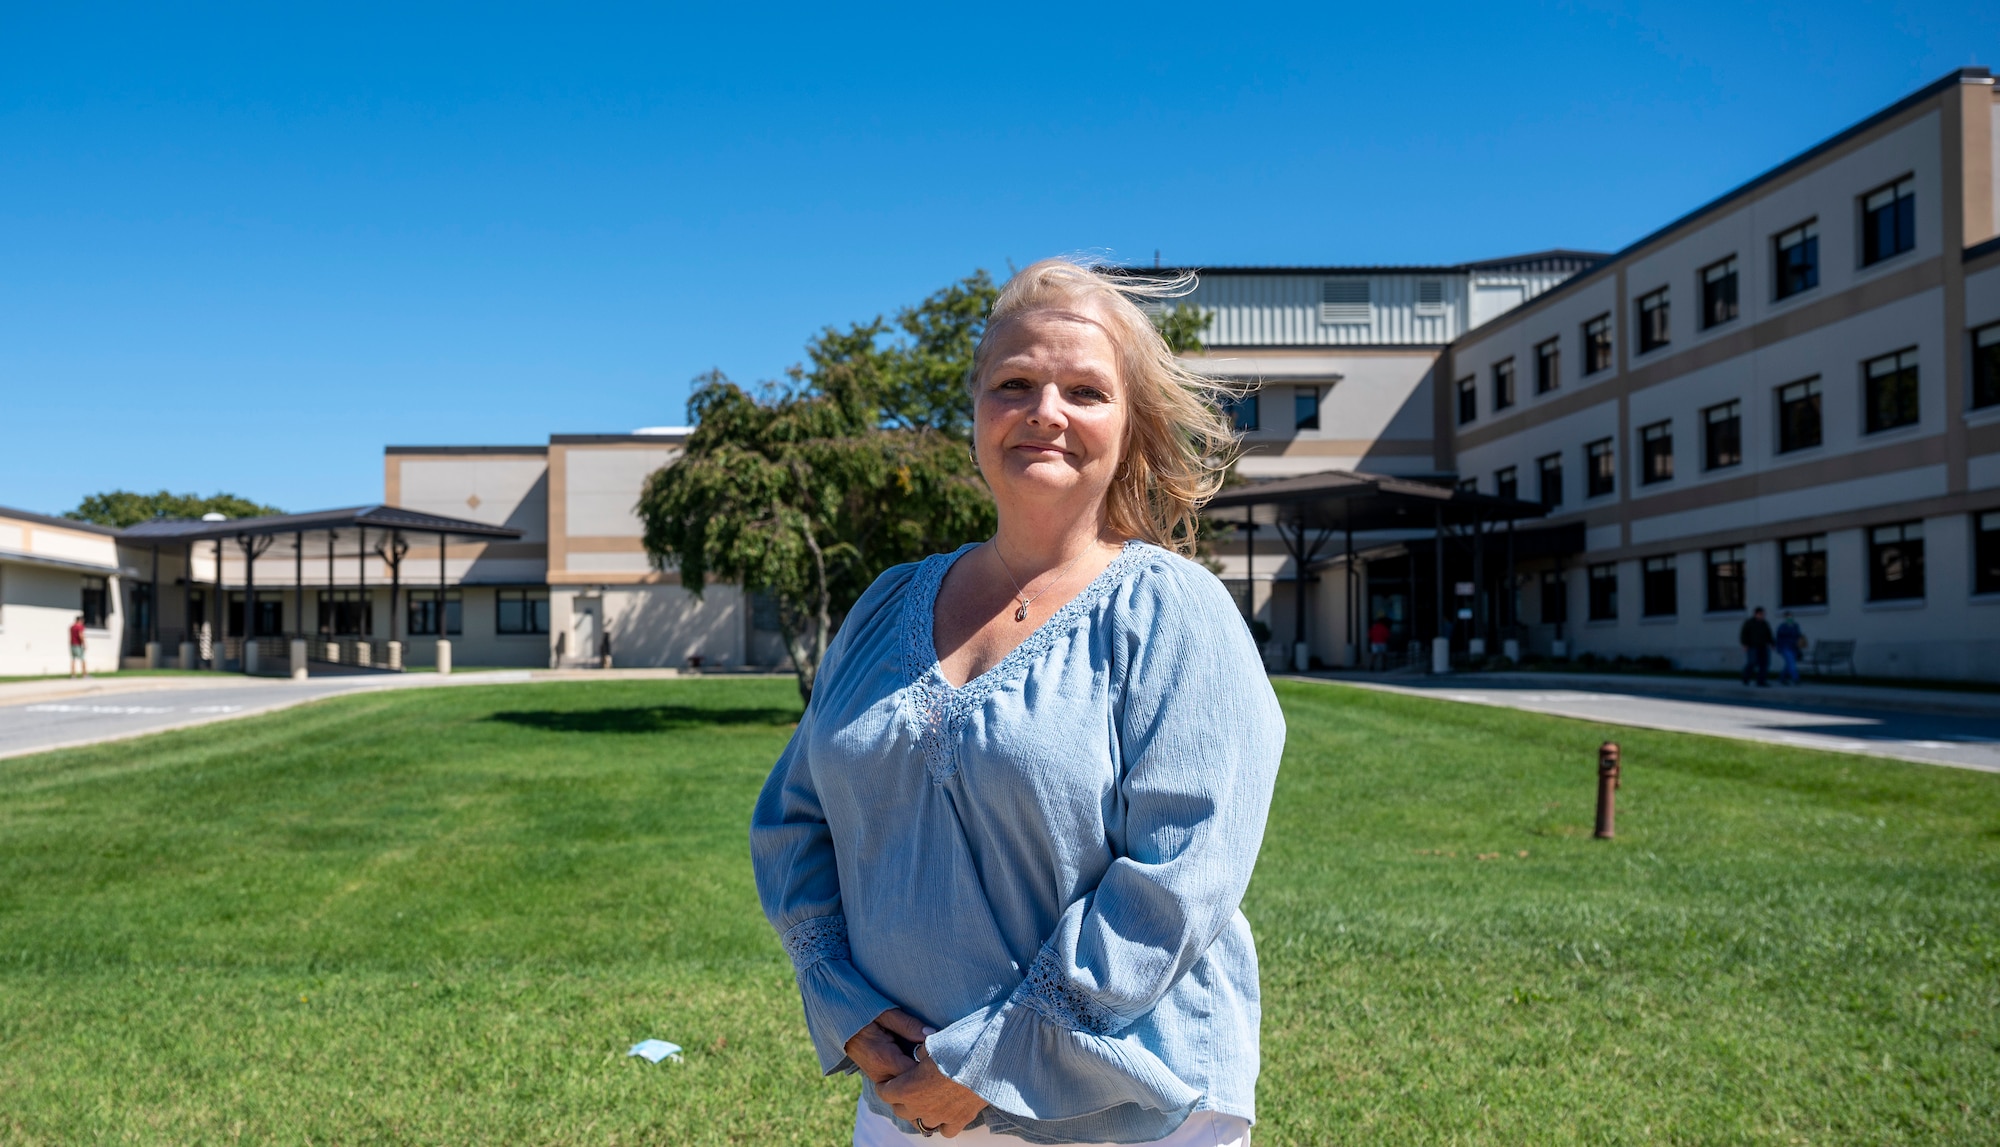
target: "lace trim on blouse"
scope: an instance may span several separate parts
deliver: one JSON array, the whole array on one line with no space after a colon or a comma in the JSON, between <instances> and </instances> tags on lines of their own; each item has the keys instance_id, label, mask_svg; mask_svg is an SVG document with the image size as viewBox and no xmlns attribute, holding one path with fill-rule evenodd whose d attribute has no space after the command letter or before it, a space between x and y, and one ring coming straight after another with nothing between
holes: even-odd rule
<instances>
[{"instance_id":1,"label":"lace trim on blouse","mask_svg":"<svg viewBox=\"0 0 2000 1147\"><path fill-rule=\"evenodd\" d=\"M783 942L794 965L796 973L802 973L823 960L832 959L846 960L850 958L845 916L837 914L807 918L783 933Z\"/></svg>"},{"instance_id":2,"label":"lace trim on blouse","mask_svg":"<svg viewBox=\"0 0 2000 1147\"><path fill-rule=\"evenodd\" d=\"M1116 1015L1070 981L1063 973L1050 952L1044 948L1033 960L1023 983L1014 992L1014 999L1063 1027L1098 1035L1109 1035L1123 1026Z\"/></svg>"},{"instance_id":3,"label":"lace trim on blouse","mask_svg":"<svg viewBox=\"0 0 2000 1147\"><path fill-rule=\"evenodd\" d=\"M1118 586L1128 568L1146 559L1147 547L1139 541L1128 541L1115 559L1077 596L1069 601L995 666L962 686L952 687L939 668L934 635L935 602L942 580L956 559L966 551L934 555L922 561L905 593L903 618L905 671L911 683L905 702L919 731L919 747L932 782L941 783L956 773L957 743L966 720L996 688L1012 678L1019 667L1042 655L1063 638Z\"/></svg>"}]
</instances>

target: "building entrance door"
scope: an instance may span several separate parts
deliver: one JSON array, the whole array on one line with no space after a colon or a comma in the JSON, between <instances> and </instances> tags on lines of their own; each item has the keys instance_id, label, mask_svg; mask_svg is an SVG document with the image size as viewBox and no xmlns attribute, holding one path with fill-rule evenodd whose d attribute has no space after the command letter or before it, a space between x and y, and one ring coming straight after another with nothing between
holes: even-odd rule
<instances>
[{"instance_id":1,"label":"building entrance door","mask_svg":"<svg viewBox=\"0 0 2000 1147\"><path fill-rule=\"evenodd\" d=\"M594 665L598 662L601 627L601 599L577 597L573 602L571 642L571 655L576 665Z\"/></svg>"}]
</instances>

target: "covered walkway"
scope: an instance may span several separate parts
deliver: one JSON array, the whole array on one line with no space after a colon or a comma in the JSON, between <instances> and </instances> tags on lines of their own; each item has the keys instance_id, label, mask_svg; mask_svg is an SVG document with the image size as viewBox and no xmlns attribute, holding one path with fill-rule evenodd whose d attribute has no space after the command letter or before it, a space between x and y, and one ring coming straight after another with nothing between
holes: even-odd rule
<instances>
[{"instance_id":1,"label":"covered walkway","mask_svg":"<svg viewBox=\"0 0 2000 1147\"><path fill-rule=\"evenodd\" d=\"M1309 666L1307 587L1322 566L1338 565L1343 576L1342 665L1359 665L1361 645L1370 621L1355 559L1364 553L1393 545L1428 559L1425 570L1410 562L1406 647L1428 650L1434 670L1448 669L1452 642L1483 653L1489 641L1506 638L1514 622L1512 585L1518 521L1540 519L1547 512L1540 504L1487 495L1414 479L1347 471L1328 472L1226 489L1207 505L1206 517L1235 527L1245 538L1253 578L1259 534L1274 533L1294 567L1293 668ZM1536 537L1528 545L1569 545L1569 538ZM1580 529L1573 545L1581 549ZM1457 607L1448 614L1448 597Z\"/></svg>"},{"instance_id":2,"label":"covered walkway","mask_svg":"<svg viewBox=\"0 0 2000 1147\"><path fill-rule=\"evenodd\" d=\"M445 570L450 545L518 540L520 530L381 505L307 513L232 520L155 519L123 530L120 545L151 559L139 569L134 636L143 640L147 664L175 663L183 668L209 667L260 675L305 675L309 661L364 672L401 672L407 636L435 638L436 667L449 673L453 601ZM386 584L390 592L387 641L374 641L372 589ZM435 573L410 561L414 543L436 545ZM177 604L180 626L165 626L163 613Z\"/></svg>"}]
</instances>

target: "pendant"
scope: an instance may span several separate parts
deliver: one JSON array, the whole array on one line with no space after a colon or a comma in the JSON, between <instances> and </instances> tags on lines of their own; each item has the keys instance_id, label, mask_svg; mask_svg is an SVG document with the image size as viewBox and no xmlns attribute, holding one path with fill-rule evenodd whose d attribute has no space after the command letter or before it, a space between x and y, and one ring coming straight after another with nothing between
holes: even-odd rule
<instances>
[{"instance_id":1,"label":"pendant","mask_svg":"<svg viewBox=\"0 0 2000 1147\"><path fill-rule=\"evenodd\" d=\"M1014 620L1018 622L1025 621L1027 616L1028 608L1028 603L1024 601L1019 604L1014 614Z\"/></svg>"}]
</instances>

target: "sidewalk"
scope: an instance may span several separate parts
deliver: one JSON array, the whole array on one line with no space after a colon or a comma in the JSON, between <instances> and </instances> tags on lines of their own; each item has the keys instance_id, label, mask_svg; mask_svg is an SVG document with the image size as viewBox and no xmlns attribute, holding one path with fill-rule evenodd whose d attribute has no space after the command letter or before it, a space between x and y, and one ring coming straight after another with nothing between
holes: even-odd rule
<instances>
[{"instance_id":1,"label":"sidewalk","mask_svg":"<svg viewBox=\"0 0 2000 1147\"><path fill-rule=\"evenodd\" d=\"M1600 723L1718 736L2000 773L2000 696L1892 687L1814 684L1790 688L1758 688L1718 679L1633 675L1511 672L1384 678L1375 675L1329 672L1293 678L1465 703L1492 705Z\"/></svg>"},{"instance_id":2,"label":"sidewalk","mask_svg":"<svg viewBox=\"0 0 2000 1147\"><path fill-rule=\"evenodd\" d=\"M432 673L328 674L299 681L224 673L41 680L0 684L0 758L100 743L271 712L330 697L384 690L579 681L650 680L705 676L748 676L742 673L698 674L672 668L634 668L630 669L476 670L442 676Z\"/></svg>"}]
</instances>

